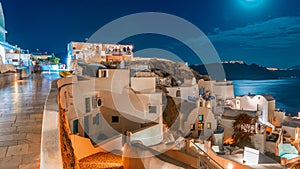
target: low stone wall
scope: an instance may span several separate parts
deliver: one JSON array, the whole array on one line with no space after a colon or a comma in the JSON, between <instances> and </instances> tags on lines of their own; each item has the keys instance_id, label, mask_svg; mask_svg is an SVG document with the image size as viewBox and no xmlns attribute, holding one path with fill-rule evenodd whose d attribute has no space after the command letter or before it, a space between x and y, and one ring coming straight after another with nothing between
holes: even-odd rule
<instances>
[{"instance_id":1,"label":"low stone wall","mask_svg":"<svg viewBox=\"0 0 300 169\"><path fill-rule=\"evenodd\" d=\"M63 109L59 109L59 105L57 103L59 90L60 86L65 84L59 80L56 80L52 82L51 90L46 101L45 105L43 121L42 130L41 149L41 153L40 168L44 168L48 169L52 168L61 169L78 169L78 162L75 157L71 142L70 136L70 132L68 128L68 125L64 110Z\"/></svg>"},{"instance_id":2,"label":"low stone wall","mask_svg":"<svg viewBox=\"0 0 300 169\"><path fill-rule=\"evenodd\" d=\"M15 69L14 65L10 64L0 64L0 74L9 73L16 73L16 69Z\"/></svg>"},{"instance_id":3,"label":"low stone wall","mask_svg":"<svg viewBox=\"0 0 300 169\"><path fill-rule=\"evenodd\" d=\"M63 168L61 151L59 130L59 117L57 99L58 90L57 85L57 81L53 81L52 84L51 89L46 102L45 105L43 117L42 131L41 142L40 166L40 168L46 169L51 168L61 169Z\"/></svg>"}]
</instances>

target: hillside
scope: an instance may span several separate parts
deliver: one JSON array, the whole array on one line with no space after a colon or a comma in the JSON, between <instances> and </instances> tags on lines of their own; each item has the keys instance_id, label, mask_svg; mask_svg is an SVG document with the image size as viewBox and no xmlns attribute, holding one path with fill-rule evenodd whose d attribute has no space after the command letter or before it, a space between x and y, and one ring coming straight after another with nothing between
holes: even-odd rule
<instances>
[{"instance_id":1,"label":"hillside","mask_svg":"<svg viewBox=\"0 0 300 169\"><path fill-rule=\"evenodd\" d=\"M300 65L296 65L291 67L288 69L295 70L300 70Z\"/></svg>"},{"instance_id":2,"label":"hillside","mask_svg":"<svg viewBox=\"0 0 300 169\"><path fill-rule=\"evenodd\" d=\"M222 63L223 68L224 68L226 79L231 80L254 79L252 80L267 79L273 79L277 78L277 75L273 72L270 71L263 67L259 66L255 64L247 65L248 64L234 63ZM190 67L195 70L201 74L207 74L207 72L204 65L191 65ZM212 63L214 64L205 65L208 67L220 66L221 63ZM216 79L219 80L223 80L221 79Z\"/></svg>"},{"instance_id":3,"label":"hillside","mask_svg":"<svg viewBox=\"0 0 300 169\"><path fill-rule=\"evenodd\" d=\"M235 63L216 63L205 65L191 65L190 67L195 70L199 73L202 74L207 75L206 67L222 66L219 64L222 64L223 68L224 68L225 74L227 80L255 80L272 79L296 77L300 78L300 69L298 70L282 70L272 71L262 66L256 65L258 64L253 64L249 65L244 63L235 62ZM223 80L221 79L216 79L219 80Z\"/></svg>"}]
</instances>

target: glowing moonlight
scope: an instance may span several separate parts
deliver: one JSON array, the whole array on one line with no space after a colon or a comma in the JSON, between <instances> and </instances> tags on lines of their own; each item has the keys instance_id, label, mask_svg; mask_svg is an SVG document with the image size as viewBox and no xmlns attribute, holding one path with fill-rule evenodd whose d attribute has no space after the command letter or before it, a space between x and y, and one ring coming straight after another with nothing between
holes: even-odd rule
<instances>
[{"instance_id":1,"label":"glowing moonlight","mask_svg":"<svg viewBox=\"0 0 300 169\"><path fill-rule=\"evenodd\" d=\"M260 6L264 1L265 0L240 0L241 5L245 7L252 8Z\"/></svg>"}]
</instances>

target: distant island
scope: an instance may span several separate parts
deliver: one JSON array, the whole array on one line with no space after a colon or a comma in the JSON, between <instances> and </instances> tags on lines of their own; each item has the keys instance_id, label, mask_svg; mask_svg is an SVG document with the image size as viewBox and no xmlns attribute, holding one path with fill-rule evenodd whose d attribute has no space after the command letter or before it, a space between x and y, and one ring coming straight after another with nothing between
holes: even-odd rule
<instances>
[{"instance_id":1,"label":"distant island","mask_svg":"<svg viewBox=\"0 0 300 169\"><path fill-rule=\"evenodd\" d=\"M228 61L230 62L215 63L203 65L190 65L190 69L191 68L199 73L203 75L208 75L206 68L212 67L223 66L225 73L226 79L229 80L257 80L270 79L291 78L300 78L300 65L294 66L288 69L268 68L255 64L247 64L242 61Z\"/></svg>"},{"instance_id":2,"label":"distant island","mask_svg":"<svg viewBox=\"0 0 300 169\"><path fill-rule=\"evenodd\" d=\"M295 70L300 70L300 65L296 65L291 67L288 69Z\"/></svg>"}]
</instances>

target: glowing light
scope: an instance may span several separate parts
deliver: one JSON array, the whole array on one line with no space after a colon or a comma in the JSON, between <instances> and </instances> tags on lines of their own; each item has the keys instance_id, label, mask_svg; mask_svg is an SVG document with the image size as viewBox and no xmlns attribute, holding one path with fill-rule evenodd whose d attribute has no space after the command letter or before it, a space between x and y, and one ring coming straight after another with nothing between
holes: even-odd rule
<instances>
[{"instance_id":1,"label":"glowing light","mask_svg":"<svg viewBox=\"0 0 300 169\"><path fill-rule=\"evenodd\" d=\"M229 144L230 145L234 143L234 140L231 138L229 138L225 140L224 143L225 144Z\"/></svg>"},{"instance_id":2,"label":"glowing light","mask_svg":"<svg viewBox=\"0 0 300 169\"><path fill-rule=\"evenodd\" d=\"M241 5L247 8L255 8L261 5L263 5L261 4L265 1L263 0L240 0Z\"/></svg>"},{"instance_id":3,"label":"glowing light","mask_svg":"<svg viewBox=\"0 0 300 169\"><path fill-rule=\"evenodd\" d=\"M227 168L228 169L233 169L233 165L230 163L228 163Z\"/></svg>"}]
</instances>

